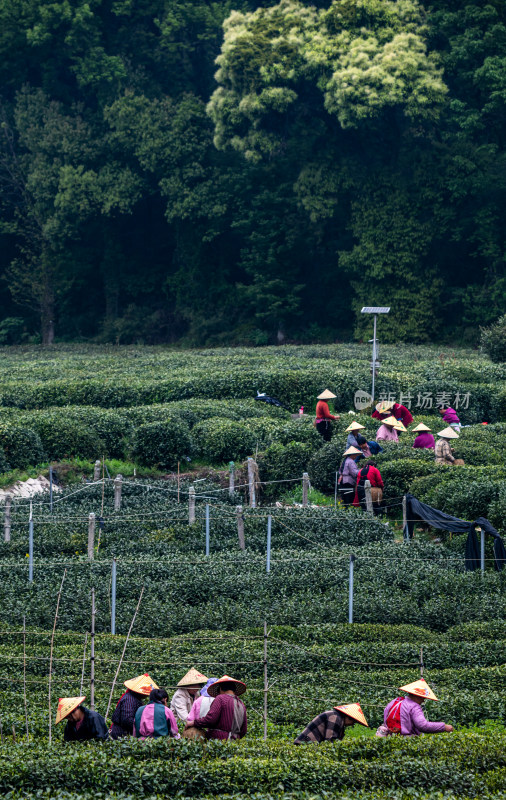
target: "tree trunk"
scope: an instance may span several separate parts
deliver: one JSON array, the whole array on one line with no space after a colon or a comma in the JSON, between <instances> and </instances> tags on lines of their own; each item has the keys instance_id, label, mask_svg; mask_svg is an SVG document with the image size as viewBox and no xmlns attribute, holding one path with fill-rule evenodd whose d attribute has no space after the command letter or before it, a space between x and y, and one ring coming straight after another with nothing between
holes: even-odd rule
<instances>
[{"instance_id":1,"label":"tree trunk","mask_svg":"<svg viewBox=\"0 0 506 800\"><path fill-rule=\"evenodd\" d=\"M54 319L55 305L54 294L53 289L46 277L46 278L41 300L41 324L42 346L49 346L54 343L55 329Z\"/></svg>"}]
</instances>

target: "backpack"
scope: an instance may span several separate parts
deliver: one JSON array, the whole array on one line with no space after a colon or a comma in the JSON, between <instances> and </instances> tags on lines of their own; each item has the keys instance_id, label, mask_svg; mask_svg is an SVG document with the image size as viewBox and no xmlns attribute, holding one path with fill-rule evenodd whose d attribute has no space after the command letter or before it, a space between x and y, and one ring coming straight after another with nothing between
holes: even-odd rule
<instances>
[{"instance_id":1,"label":"backpack","mask_svg":"<svg viewBox=\"0 0 506 800\"><path fill-rule=\"evenodd\" d=\"M401 731L400 713L401 709L401 704L404 698L399 696L394 702L388 714L386 721L386 725L391 732L396 733L400 733Z\"/></svg>"},{"instance_id":2,"label":"backpack","mask_svg":"<svg viewBox=\"0 0 506 800\"><path fill-rule=\"evenodd\" d=\"M365 482L368 478L369 469L370 467L369 466L365 466L359 472L357 485L360 486L364 486Z\"/></svg>"}]
</instances>

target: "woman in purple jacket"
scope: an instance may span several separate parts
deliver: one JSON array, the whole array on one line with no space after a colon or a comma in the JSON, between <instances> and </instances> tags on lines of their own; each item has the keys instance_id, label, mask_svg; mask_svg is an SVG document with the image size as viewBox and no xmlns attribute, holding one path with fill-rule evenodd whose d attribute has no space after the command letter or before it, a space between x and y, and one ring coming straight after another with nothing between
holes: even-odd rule
<instances>
[{"instance_id":1,"label":"woman in purple jacket","mask_svg":"<svg viewBox=\"0 0 506 800\"><path fill-rule=\"evenodd\" d=\"M434 437L431 433L431 429L423 423L421 423L413 429L413 432L417 432L418 434L414 441L413 448L428 449L435 449L435 441Z\"/></svg>"},{"instance_id":2,"label":"woman in purple jacket","mask_svg":"<svg viewBox=\"0 0 506 800\"><path fill-rule=\"evenodd\" d=\"M362 455L361 450L351 446L343 454L344 457L339 469L339 477L338 481L340 496L342 501L345 506L349 506L353 503L355 495L355 490L359 468L356 462L357 458Z\"/></svg>"},{"instance_id":3,"label":"woman in purple jacket","mask_svg":"<svg viewBox=\"0 0 506 800\"><path fill-rule=\"evenodd\" d=\"M461 423L456 411L456 410L448 406L448 407L443 406L439 410L442 415L443 420L448 425L454 429L456 433L460 433Z\"/></svg>"},{"instance_id":4,"label":"woman in purple jacket","mask_svg":"<svg viewBox=\"0 0 506 800\"><path fill-rule=\"evenodd\" d=\"M407 736L417 736L424 733L453 732L453 727L443 722L431 722L426 719L421 706L426 699L438 700L437 698L423 678L410 684L400 687L400 690L408 693L407 697L399 697L391 701L384 710L384 724L378 728L376 735L380 737L385 737L395 733Z\"/></svg>"}]
</instances>

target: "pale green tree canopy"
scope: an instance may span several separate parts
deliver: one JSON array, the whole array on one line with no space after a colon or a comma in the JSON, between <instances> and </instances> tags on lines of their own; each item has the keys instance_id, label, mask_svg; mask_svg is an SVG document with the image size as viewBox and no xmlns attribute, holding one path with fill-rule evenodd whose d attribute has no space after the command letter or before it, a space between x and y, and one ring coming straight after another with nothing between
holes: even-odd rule
<instances>
[{"instance_id":1,"label":"pale green tree canopy","mask_svg":"<svg viewBox=\"0 0 506 800\"><path fill-rule=\"evenodd\" d=\"M224 24L224 40L221 53L218 57L216 79L219 85L209 102L208 111L215 125L215 143L218 148L232 147L252 159L275 153L282 148L284 140L294 132L293 124L303 109L317 118L327 115L337 120L341 129L356 128L369 121L378 121L387 110L400 110L409 121L437 119L447 90L435 56L428 52L425 40L426 32L420 7L414 0L335 0L328 9L318 10L295 0L281 0L280 4L246 13L233 12Z\"/></svg>"}]
</instances>

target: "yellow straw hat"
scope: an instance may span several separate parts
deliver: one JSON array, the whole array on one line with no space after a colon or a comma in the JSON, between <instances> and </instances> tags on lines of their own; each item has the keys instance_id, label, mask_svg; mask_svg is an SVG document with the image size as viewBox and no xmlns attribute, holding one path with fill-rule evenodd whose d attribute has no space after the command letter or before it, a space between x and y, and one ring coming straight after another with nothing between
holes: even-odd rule
<instances>
[{"instance_id":1,"label":"yellow straw hat","mask_svg":"<svg viewBox=\"0 0 506 800\"><path fill-rule=\"evenodd\" d=\"M331 392L330 390L326 389L321 394L317 396L317 399L321 400L334 399L336 398L336 395Z\"/></svg>"},{"instance_id":2,"label":"yellow straw hat","mask_svg":"<svg viewBox=\"0 0 506 800\"><path fill-rule=\"evenodd\" d=\"M139 694L149 696L152 689L159 689L158 685L150 678L149 674L145 673L145 674L124 682L124 686L129 690Z\"/></svg>"},{"instance_id":3,"label":"yellow straw hat","mask_svg":"<svg viewBox=\"0 0 506 800\"><path fill-rule=\"evenodd\" d=\"M362 455L361 451L357 448L353 446L352 446L346 450L343 454L344 456L351 455L356 455L354 454Z\"/></svg>"},{"instance_id":4,"label":"yellow straw hat","mask_svg":"<svg viewBox=\"0 0 506 800\"><path fill-rule=\"evenodd\" d=\"M379 413L384 413L391 409L394 405L394 401L382 401L375 406L375 410Z\"/></svg>"},{"instance_id":5,"label":"yellow straw hat","mask_svg":"<svg viewBox=\"0 0 506 800\"><path fill-rule=\"evenodd\" d=\"M210 686L207 690L208 694L212 697L216 697L218 695L220 684L232 682L235 686L234 690L236 695L242 695L246 690L246 684L243 682L233 678L227 675L224 675L217 681Z\"/></svg>"},{"instance_id":6,"label":"yellow straw hat","mask_svg":"<svg viewBox=\"0 0 506 800\"><path fill-rule=\"evenodd\" d=\"M346 428L346 432L350 432L356 430L360 430L365 428L365 426L355 421L354 421Z\"/></svg>"},{"instance_id":7,"label":"yellow straw hat","mask_svg":"<svg viewBox=\"0 0 506 800\"><path fill-rule=\"evenodd\" d=\"M178 687L182 687L203 685L207 682L208 678L203 674L194 668L191 668L186 674L178 683Z\"/></svg>"},{"instance_id":8,"label":"yellow straw hat","mask_svg":"<svg viewBox=\"0 0 506 800\"><path fill-rule=\"evenodd\" d=\"M422 678L414 682L400 687L400 691L405 691L411 694L423 697L427 699L435 700L437 701L438 699L423 678Z\"/></svg>"},{"instance_id":9,"label":"yellow straw hat","mask_svg":"<svg viewBox=\"0 0 506 800\"><path fill-rule=\"evenodd\" d=\"M397 420L396 422L395 429L400 431L403 432L407 432L407 430L401 420Z\"/></svg>"},{"instance_id":10,"label":"yellow straw hat","mask_svg":"<svg viewBox=\"0 0 506 800\"><path fill-rule=\"evenodd\" d=\"M413 431L411 432L416 432L429 431L430 433L431 429L429 427L422 423L421 423L411 430Z\"/></svg>"},{"instance_id":11,"label":"yellow straw hat","mask_svg":"<svg viewBox=\"0 0 506 800\"><path fill-rule=\"evenodd\" d=\"M395 417L392 415L382 420L382 424L388 425L389 426L396 427L398 422Z\"/></svg>"},{"instance_id":12,"label":"yellow straw hat","mask_svg":"<svg viewBox=\"0 0 506 800\"><path fill-rule=\"evenodd\" d=\"M76 709L86 698L86 696L81 696L79 697L63 698L59 698L58 703L55 724L57 724L67 717L70 713Z\"/></svg>"},{"instance_id":13,"label":"yellow straw hat","mask_svg":"<svg viewBox=\"0 0 506 800\"><path fill-rule=\"evenodd\" d=\"M451 439L458 439L459 437L457 433L450 427L448 425L448 427L441 431L436 434L442 438Z\"/></svg>"},{"instance_id":14,"label":"yellow straw hat","mask_svg":"<svg viewBox=\"0 0 506 800\"><path fill-rule=\"evenodd\" d=\"M340 711L366 727L369 727L366 719L358 702L353 704L338 706L333 707L337 710Z\"/></svg>"}]
</instances>

